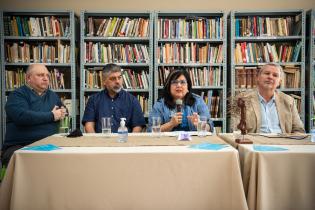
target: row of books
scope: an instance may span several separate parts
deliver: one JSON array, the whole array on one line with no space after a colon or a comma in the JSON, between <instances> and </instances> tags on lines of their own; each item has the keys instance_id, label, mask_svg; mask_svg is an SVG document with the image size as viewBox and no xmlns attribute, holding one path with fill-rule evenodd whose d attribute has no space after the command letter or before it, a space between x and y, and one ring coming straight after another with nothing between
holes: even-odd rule
<instances>
[{"instance_id":1,"label":"row of books","mask_svg":"<svg viewBox=\"0 0 315 210\"><path fill-rule=\"evenodd\" d=\"M164 18L159 18L157 26L158 36L159 39L183 39L181 38L188 39L218 39L223 38L224 32L223 27L224 29L224 23L222 17L213 18L193 17L195 18L178 18L174 19Z\"/></svg>"},{"instance_id":2,"label":"row of books","mask_svg":"<svg viewBox=\"0 0 315 210\"><path fill-rule=\"evenodd\" d=\"M70 34L70 25L69 18L65 18L52 16L38 17L8 16L4 16L4 32L5 36L21 36L44 37L68 37Z\"/></svg>"},{"instance_id":3,"label":"row of books","mask_svg":"<svg viewBox=\"0 0 315 210\"><path fill-rule=\"evenodd\" d=\"M223 45L212 45L208 43L204 44L192 43L164 43L158 46L157 55L157 59L158 63L178 63L182 64L187 63L223 63Z\"/></svg>"},{"instance_id":4,"label":"row of books","mask_svg":"<svg viewBox=\"0 0 315 210\"><path fill-rule=\"evenodd\" d=\"M241 67L237 66L236 68L235 66L235 88L255 88L256 86L256 76L258 72L258 68L256 67Z\"/></svg>"},{"instance_id":5,"label":"row of books","mask_svg":"<svg viewBox=\"0 0 315 210\"><path fill-rule=\"evenodd\" d=\"M69 114L70 113L71 115L73 107L72 103L72 99L68 98L70 97L66 95L61 95L63 96L60 96L62 104L67 108ZM76 107L74 107L75 109L75 113L79 113L79 104L80 104L78 99L75 99Z\"/></svg>"},{"instance_id":6,"label":"row of books","mask_svg":"<svg viewBox=\"0 0 315 210\"><path fill-rule=\"evenodd\" d=\"M294 94L289 94L294 100L294 102L296 106L299 113L301 113L301 96Z\"/></svg>"},{"instance_id":7,"label":"row of books","mask_svg":"<svg viewBox=\"0 0 315 210\"><path fill-rule=\"evenodd\" d=\"M140 104L142 111L144 115L148 115L149 113L148 109L149 107L149 101L147 96L145 95L138 95L134 96L136 97ZM85 107L87 103L89 98L92 95L85 95L84 97L84 101Z\"/></svg>"},{"instance_id":8,"label":"row of books","mask_svg":"<svg viewBox=\"0 0 315 210\"><path fill-rule=\"evenodd\" d=\"M221 80L222 74L222 67L207 67L199 68L194 67L190 68L186 68L186 70L189 74L192 81L192 86L196 87L211 86L221 86L222 84L222 78ZM164 86L165 84L166 79L170 72L178 68L174 67L159 67L159 71L158 72L159 78L158 85L160 86Z\"/></svg>"},{"instance_id":9,"label":"row of books","mask_svg":"<svg viewBox=\"0 0 315 210\"><path fill-rule=\"evenodd\" d=\"M92 18L94 17L88 17L86 24L86 30L87 28L86 35L89 37L93 36L106 37L148 37L150 32L149 28L150 26L148 18L140 18L118 17L110 17L102 19Z\"/></svg>"},{"instance_id":10,"label":"row of books","mask_svg":"<svg viewBox=\"0 0 315 210\"><path fill-rule=\"evenodd\" d=\"M84 43L86 49L84 53L85 62L88 63L149 63L150 59L149 55L148 46L143 44L106 44L98 42L96 43L90 42L86 43Z\"/></svg>"},{"instance_id":11,"label":"row of books","mask_svg":"<svg viewBox=\"0 0 315 210\"><path fill-rule=\"evenodd\" d=\"M143 95L136 95L137 98L140 104L142 111L144 114L144 115L148 115L149 113L149 102L147 97Z\"/></svg>"},{"instance_id":12,"label":"row of books","mask_svg":"<svg viewBox=\"0 0 315 210\"><path fill-rule=\"evenodd\" d=\"M19 87L25 84L26 83L25 72L26 71L21 68L17 68L19 69L11 70L5 70L5 89L7 90L11 90Z\"/></svg>"},{"instance_id":13,"label":"row of books","mask_svg":"<svg viewBox=\"0 0 315 210\"><path fill-rule=\"evenodd\" d=\"M70 46L67 44L63 44L59 41L55 43L45 43L47 42L39 43L33 43L19 42L7 43L5 47L6 62L11 63L29 63L27 62L34 63L70 63Z\"/></svg>"},{"instance_id":14,"label":"row of books","mask_svg":"<svg viewBox=\"0 0 315 210\"><path fill-rule=\"evenodd\" d=\"M301 71L300 67L292 66L286 66L284 67L283 68L283 75L281 81L281 87L284 88L300 88L301 86Z\"/></svg>"},{"instance_id":15,"label":"row of books","mask_svg":"<svg viewBox=\"0 0 315 210\"><path fill-rule=\"evenodd\" d=\"M123 88L126 89L148 89L149 85L148 72L144 70L134 71L130 69L122 69L123 84ZM102 68L96 67L91 68L85 69L85 87L88 89L102 89L103 79Z\"/></svg>"},{"instance_id":16,"label":"row of books","mask_svg":"<svg viewBox=\"0 0 315 210\"><path fill-rule=\"evenodd\" d=\"M245 88L249 89L257 87L256 86L256 77L259 70L259 68L255 67L242 67L238 66L236 67L235 68L235 87L238 88ZM283 75L282 75L280 87L283 88L300 88L301 86L301 72L300 67L286 65L288 66L283 66Z\"/></svg>"},{"instance_id":17,"label":"row of books","mask_svg":"<svg viewBox=\"0 0 315 210\"><path fill-rule=\"evenodd\" d=\"M256 43L247 42L237 43L234 52L234 62L239 64L240 63L250 63L273 62L298 62L301 52L300 53L302 46L302 42L299 41L295 43L273 43L271 44L267 42L265 43Z\"/></svg>"},{"instance_id":18,"label":"row of books","mask_svg":"<svg viewBox=\"0 0 315 210\"><path fill-rule=\"evenodd\" d=\"M14 70L6 70L5 73L6 77L5 78L5 88L8 90L10 90L18 88L26 83L26 81L25 70L21 68L18 68ZM66 89L65 84L64 73L63 73L59 70L55 68L55 69L49 71L50 75L50 81L49 88L52 89Z\"/></svg>"},{"instance_id":19,"label":"row of books","mask_svg":"<svg viewBox=\"0 0 315 210\"><path fill-rule=\"evenodd\" d=\"M302 25L302 19L301 15L297 15L297 16L275 17L254 16L235 18L235 37L246 37L269 36L296 36L301 35Z\"/></svg>"},{"instance_id":20,"label":"row of books","mask_svg":"<svg viewBox=\"0 0 315 210\"><path fill-rule=\"evenodd\" d=\"M209 90L206 92L202 91L200 95L204 100L209 110L211 118L218 118L222 117L222 112L221 114L222 108L222 92L212 91L214 90Z\"/></svg>"},{"instance_id":21,"label":"row of books","mask_svg":"<svg viewBox=\"0 0 315 210\"><path fill-rule=\"evenodd\" d=\"M50 83L49 87L52 89L66 89L65 85L65 81L64 75L65 77L64 73L59 70L55 68L51 71L50 72ZM70 82L70 80L66 80L68 82Z\"/></svg>"},{"instance_id":22,"label":"row of books","mask_svg":"<svg viewBox=\"0 0 315 210\"><path fill-rule=\"evenodd\" d=\"M149 81L148 72L144 70L140 71L134 71L130 69L124 69L122 74L123 78L124 81L123 86L125 89L148 89L149 87Z\"/></svg>"}]
</instances>

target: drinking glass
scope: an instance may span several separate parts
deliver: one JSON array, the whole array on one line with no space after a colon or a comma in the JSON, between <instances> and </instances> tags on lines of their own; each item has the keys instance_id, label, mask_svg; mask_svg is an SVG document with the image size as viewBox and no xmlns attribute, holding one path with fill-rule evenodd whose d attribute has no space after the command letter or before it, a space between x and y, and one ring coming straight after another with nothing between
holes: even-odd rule
<instances>
[{"instance_id":1,"label":"drinking glass","mask_svg":"<svg viewBox=\"0 0 315 210\"><path fill-rule=\"evenodd\" d=\"M197 130L199 138L200 137L205 137L207 133L206 126L207 128L206 124L207 126L207 117L205 116L200 116L198 122Z\"/></svg>"},{"instance_id":2,"label":"drinking glass","mask_svg":"<svg viewBox=\"0 0 315 210\"><path fill-rule=\"evenodd\" d=\"M160 137L161 129L161 118L157 116L153 116L155 117L152 117L152 133L155 134L156 134L156 136Z\"/></svg>"},{"instance_id":3,"label":"drinking glass","mask_svg":"<svg viewBox=\"0 0 315 210\"><path fill-rule=\"evenodd\" d=\"M66 134L70 133L71 129L71 116L65 116L64 118L59 121L59 133L66 133Z\"/></svg>"},{"instance_id":4,"label":"drinking glass","mask_svg":"<svg viewBox=\"0 0 315 210\"><path fill-rule=\"evenodd\" d=\"M109 136L109 135L111 132L111 118L109 117L103 117L102 120L102 134L105 134Z\"/></svg>"}]
</instances>

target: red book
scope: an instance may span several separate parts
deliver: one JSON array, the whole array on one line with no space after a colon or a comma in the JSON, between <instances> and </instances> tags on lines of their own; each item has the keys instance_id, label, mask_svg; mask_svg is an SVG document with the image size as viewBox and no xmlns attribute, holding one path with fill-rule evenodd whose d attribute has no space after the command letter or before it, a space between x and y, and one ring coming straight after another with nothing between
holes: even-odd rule
<instances>
[{"instance_id":1,"label":"red book","mask_svg":"<svg viewBox=\"0 0 315 210\"><path fill-rule=\"evenodd\" d=\"M241 43L241 49L242 55L243 63L247 63L246 54L246 42L242 42L244 43Z\"/></svg>"},{"instance_id":2,"label":"red book","mask_svg":"<svg viewBox=\"0 0 315 210\"><path fill-rule=\"evenodd\" d=\"M257 17L255 17L257 16L253 17L253 30L254 36L257 36Z\"/></svg>"}]
</instances>

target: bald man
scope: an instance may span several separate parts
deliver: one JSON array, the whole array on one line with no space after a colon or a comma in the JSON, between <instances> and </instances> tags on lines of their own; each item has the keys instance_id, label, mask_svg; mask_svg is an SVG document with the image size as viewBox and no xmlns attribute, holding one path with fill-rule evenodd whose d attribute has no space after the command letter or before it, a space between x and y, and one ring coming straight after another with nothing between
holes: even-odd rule
<instances>
[{"instance_id":1,"label":"bald man","mask_svg":"<svg viewBox=\"0 0 315 210\"><path fill-rule=\"evenodd\" d=\"M4 143L1 156L2 164L6 166L14 151L24 146L51 135L57 133L58 129L58 121L66 116L66 109L62 107L61 101L57 94L48 89L49 85L49 73L44 64L31 64L26 71L26 84L15 90L8 97L5 109L7 116L5 140Z\"/></svg>"}]
</instances>

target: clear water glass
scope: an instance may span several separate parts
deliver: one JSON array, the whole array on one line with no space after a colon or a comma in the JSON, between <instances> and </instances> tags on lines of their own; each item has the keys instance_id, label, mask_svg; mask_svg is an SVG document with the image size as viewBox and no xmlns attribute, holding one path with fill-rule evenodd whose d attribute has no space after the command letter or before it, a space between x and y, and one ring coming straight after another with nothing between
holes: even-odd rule
<instances>
[{"instance_id":1,"label":"clear water glass","mask_svg":"<svg viewBox=\"0 0 315 210\"><path fill-rule=\"evenodd\" d=\"M152 132L154 135L155 136L160 137L161 131L161 118L157 116L153 117L152 118Z\"/></svg>"},{"instance_id":2,"label":"clear water glass","mask_svg":"<svg viewBox=\"0 0 315 210\"><path fill-rule=\"evenodd\" d=\"M200 116L198 122L197 128L197 132L199 137L205 137L207 134L206 126L207 124L207 117L205 116Z\"/></svg>"},{"instance_id":3,"label":"clear water glass","mask_svg":"<svg viewBox=\"0 0 315 210\"><path fill-rule=\"evenodd\" d=\"M111 135L111 118L109 117L103 117L102 120L102 134L106 134L104 135L109 136L110 133Z\"/></svg>"}]
</instances>

